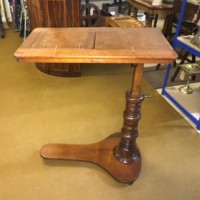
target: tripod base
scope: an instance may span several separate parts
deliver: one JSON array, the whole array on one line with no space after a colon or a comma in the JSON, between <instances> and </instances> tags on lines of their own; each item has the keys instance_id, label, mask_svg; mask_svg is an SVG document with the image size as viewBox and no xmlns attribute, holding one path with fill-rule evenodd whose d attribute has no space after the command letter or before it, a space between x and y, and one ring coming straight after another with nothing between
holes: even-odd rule
<instances>
[{"instance_id":1,"label":"tripod base","mask_svg":"<svg viewBox=\"0 0 200 200\"><path fill-rule=\"evenodd\" d=\"M122 183L131 184L136 180L140 173L141 169L141 159L138 160L132 163L126 164L116 160L113 153L113 149L119 144L121 137L121 133L116 133L97 143L91 144L81 145L59 144L47 144L42 147L40 151L40 154L44 159L63 160L81 161L90 162L97 165L101 167L106 171L114 178L118 181Z\"/></svg>"}]
</instances>

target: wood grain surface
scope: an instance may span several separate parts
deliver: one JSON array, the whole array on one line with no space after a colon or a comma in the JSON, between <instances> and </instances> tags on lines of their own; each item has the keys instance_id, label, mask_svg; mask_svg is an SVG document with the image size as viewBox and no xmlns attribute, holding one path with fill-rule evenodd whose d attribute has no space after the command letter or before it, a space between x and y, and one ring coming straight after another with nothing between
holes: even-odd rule
<instances>
[{"instance_id":1,"label":"wood grain surface","mask_svg":"<svg viewBox=\"0 0 200 200\"><path fill-rule=\"evenodd\" d=\"M14 55L20 62L41 62L64 63L171 63L177 56L177 55L159 30L155 28L36 28L29 36L23 44L17 50Z\"/></svg>"}]
</instances>

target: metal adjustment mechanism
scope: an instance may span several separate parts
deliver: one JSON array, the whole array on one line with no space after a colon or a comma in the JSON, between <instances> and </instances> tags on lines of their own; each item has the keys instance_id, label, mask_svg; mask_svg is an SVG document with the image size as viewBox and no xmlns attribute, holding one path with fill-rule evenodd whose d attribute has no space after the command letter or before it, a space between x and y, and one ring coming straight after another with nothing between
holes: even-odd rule
<instances>
[{"instance_id":1,"label":"metal adjustment mechanism","mask_svg":"<svg viewBox=\"0 0 200 200\"><path fill-rule=\"evenodd\" d=\"M144 98L152 98L152 95L151 94L148 94L144 95Z\"/></svg>"}]
</instances>

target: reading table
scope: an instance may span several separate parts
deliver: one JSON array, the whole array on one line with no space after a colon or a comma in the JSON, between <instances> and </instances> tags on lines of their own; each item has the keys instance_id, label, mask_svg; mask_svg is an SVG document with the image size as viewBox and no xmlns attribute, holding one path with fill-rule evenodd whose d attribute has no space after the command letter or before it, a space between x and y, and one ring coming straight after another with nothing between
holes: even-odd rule
<instances>
[{"instance_id":1,"label":"reading table","mask_svg":"<svg viewBox=\"0 0 200 200\"><path fill-rule=\"evenodd\" d=\"M90 162L99 165L118 181L124 183L132 184L138 178L141 168L141 158L138 147L136 143L136 139L138 135L138 124L141 117L140 109L144 96L140 90L144 63L172 63L176 59L177 55L168 43L160 31L155 28L109 28L104 27L102 28L38 28L33 31L15 53L14 55L19 62L75 63L129 63L134 67L133 78L131 85L131 89L126 92L126 104L123 116L124 120L122 128L118 133L110 134L108 132L108 137L102 141L92 144L83 145L69 144L46 144L40 149L40 154L43 158L48 159L76 160Z\"/></svg>"}]
</instances>

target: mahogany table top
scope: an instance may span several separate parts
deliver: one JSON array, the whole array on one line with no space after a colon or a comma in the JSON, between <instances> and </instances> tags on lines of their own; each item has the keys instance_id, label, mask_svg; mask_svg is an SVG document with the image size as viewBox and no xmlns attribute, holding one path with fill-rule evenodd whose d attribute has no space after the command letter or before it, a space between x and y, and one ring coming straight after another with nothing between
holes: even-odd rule
<instances>
[{"instance_id":1,"label":"mahogany table top","mask_svg":"<svg viewBox=\"0 0 200 200\"><path fill-rule=\"evenodd\" d=\"M33 62L62 63L172 63L174 59L176 59L177 55L162 34L161 31L155 28L118 28L103 27L99 28L35 28L32 32L14 54L18 61L23 62Z\"/></svg>"}]
</instances>

